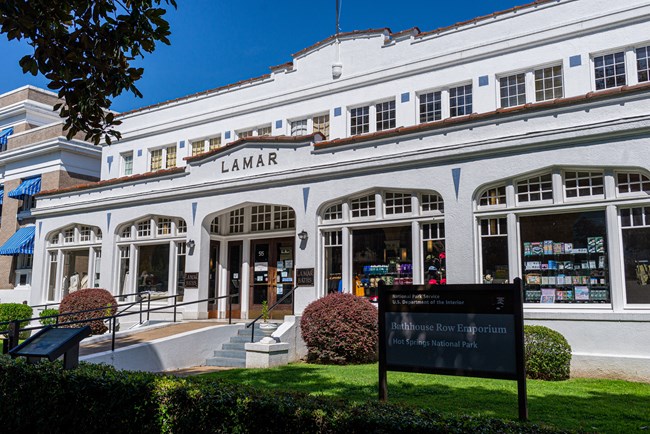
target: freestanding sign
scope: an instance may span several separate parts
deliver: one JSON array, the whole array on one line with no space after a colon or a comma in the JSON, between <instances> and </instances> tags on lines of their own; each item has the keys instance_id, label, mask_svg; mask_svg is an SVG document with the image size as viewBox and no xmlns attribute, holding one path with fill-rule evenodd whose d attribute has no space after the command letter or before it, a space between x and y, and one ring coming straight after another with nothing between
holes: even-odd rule
<instances>
[{"instance_id":1,"label":"freestanding sign","mask_svg":"<svg viewBox=\"0 0 650 434\"><path fill-rule=\"evenodd\" d=\"M521 280L516 279L514 284L418 286L384 288L379 295L379 400L387 400L387 385L386 374L387 370L517 380L519 385L519 418L527 421L527 411L524 354L523 311Z\"/></svg>"}]
</instances>

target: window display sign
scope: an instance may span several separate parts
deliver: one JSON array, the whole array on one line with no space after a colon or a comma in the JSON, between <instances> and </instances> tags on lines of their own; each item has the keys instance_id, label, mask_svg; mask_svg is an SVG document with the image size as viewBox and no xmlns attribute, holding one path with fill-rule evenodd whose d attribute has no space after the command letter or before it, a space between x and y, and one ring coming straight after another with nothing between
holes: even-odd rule
<instances>
[{"instance_id":1,"label":"window display sign","mask_svg":"<svg viewBox=\"0 0 650 434\"><path fill-rule=\"evenodd\" d=\"M522 287L520 279L516 279L514 284L468 285L448 285L444 287L429 285L387 288L379 295L379 385L380 399L385 400L387 396L386 374L387 370L517 380L519 385L520 418L527 419L525 382Z\"/></svg>"}]
</instances>

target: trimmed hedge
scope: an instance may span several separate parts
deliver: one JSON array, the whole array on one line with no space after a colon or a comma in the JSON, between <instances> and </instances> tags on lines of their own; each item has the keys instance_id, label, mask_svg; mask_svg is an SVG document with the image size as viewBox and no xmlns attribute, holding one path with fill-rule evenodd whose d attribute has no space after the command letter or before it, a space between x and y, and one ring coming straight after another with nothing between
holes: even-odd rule
<instances>
[{"instance_id":1,"label":"trimmed hedge","mask_svg":"<svg viewBox=\"0 0 650 434\"><path fill-rule=\"evenodd\" d=\"M86 288L70 293L64 297L59 306L59 310L61 314L65 314L93 309L106 308L106 309L67 315L60 317L60 322L69 322L106 317L114 314L117 310L117 302L111 293L105 289L95 288ZM62 327L68 327L77 328L87 325L91 326L92 334L96 335L105 333L108 329L103 320L99 320L86 323L78 323Z\"/></svg>"},{"instance_id":2,"label":"trimmed hedge","mask_svg":"<svg viewBox=\"0 0 650 434\"><path fill-rule=\"evenodd\" d=\"M191 378L184 379L138 372L118 371L104 365L81 364L77 370L64 371L59 362L28 365L22 361L0 356L0 424L4 432L93 432L198 434L205 433L422 433L491 433L548 434L565 432L531 425L479 417L444 417L433 411L408 408L374 402L351 404L299 394L281 393Z\"/></svg>"},{"instance_id":3,"label":"trimmed hedge","mask_svg":"<svg viewBox=\"0 0 650 434\"><path fill-rule=\"evenodd\" d=\"M46 317L53 316L59 314L59 310L50 308L51 309L45 309L39 313L40 321L39 319L40 323L44 326L57 324L56 323L56 318L43 318Z\"/></svg>"},{"instance_id":4,"label":"trimmed hedge","mask_svg":"<svg viewBox=\"0 0 650 434\"><path fill-rule=\"evenodd\" d=\"M8 321L21 320L27 320L31 319L34 310L29 306L25 304L15 303L2 303L0 306L0 323ZM27 339L30 335L32 331L24 331L20 333L19 339ZM20 328L28 327L30 321L20 321ZM7 331L10 325L6 324L7 325L0 325L0 331Z\"/></svg>"},{"instance_id":5,"label":"trimmed hedge","mask_svg":"<svg viewBox=\"0 0 650 434\"><path fill-rule=\"evenodd\" d=\"M533 379L556 381L567 380L570 376L571 348L567 341L562 334L547 327L541 326L524 326L525 348L525 360L527 377Z\"/></svg>"},{"instance_id":6,"label":"trimmed hedge","mask_svg":"<svg viewBox=\"0 0 650 434\"><path fill-rule=\"evenodd\" d=\"M377 360L378 327L378 310L366 299L350 294L333 293L313 302L306 307L301 318L301 332L308 349L307 361L311 362L329 364L370 363Z\"/></svg>"}]
</instances>

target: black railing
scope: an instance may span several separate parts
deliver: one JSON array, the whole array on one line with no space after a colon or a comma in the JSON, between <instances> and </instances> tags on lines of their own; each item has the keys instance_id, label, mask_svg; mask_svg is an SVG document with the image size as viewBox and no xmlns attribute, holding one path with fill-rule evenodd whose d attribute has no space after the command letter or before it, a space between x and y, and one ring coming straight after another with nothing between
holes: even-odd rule
<instances>
[{"instance_id":1,"label":"black railing","mask_svg":"<svg viewBox=\"0 0 650 434\"><path fill-rule=\"evenodd\" d=\"M112 308L109 306L72 312L62 313L40 317L0 322L0 329L8 325L8 330L0 331L0 336L5 335L9 338L4 339L2 352L5 354L12 348L18 345L20 332L27 331L38 330L47 327L46 325L33 326L21 328L21 323L47 319L54 319L56 327L78 324L82 324L95 321L109 321L109 329L111 332L111 351L115 351L115 344L116 322L117 318L134 315L134 312L127 311L127 309L139 303L140 324L143 324L142 317L144 312L148 322L151 314L149 313L169 309L170 305L151 307L151 298L149 293L138 293L139 299L121 306L124 307L120 312L116 310L115 314L87 319L71 321L62 321L61 317L70 317L77 314L101 311L105 311ZM177 299L181 295L173 295L164 297L156 298L156 300L174 299L173 308L173 322L177 322L177 308L183 306L207 302L216 302L221 299L229 298L229 324L232 324L232 299L240 295L236 293L227 295L208 298L194 301L178 303ZM147 295L147 308L143 310L143 295Z\"/></svg>"},{"instance_id":2,"label":"black railing","mask_svg":"<svg viewBox=\"0 0 650 434\"><path fill-rule=\"evenodd\" d=\"M280 304L295 292L296 289L298 289L298 286L296 286L291 289L282 297L278 300L271 306L269 307L267 312L270 313L274 308ZM246 324L246 328L252 327L251 332L251 342L254 342L254 336L255 328L254 326L256 322L263 318L264 314L260 314L260 315L250 322ZM293 302L292 305L293 307Z\"/></svg>"}]
</instances>

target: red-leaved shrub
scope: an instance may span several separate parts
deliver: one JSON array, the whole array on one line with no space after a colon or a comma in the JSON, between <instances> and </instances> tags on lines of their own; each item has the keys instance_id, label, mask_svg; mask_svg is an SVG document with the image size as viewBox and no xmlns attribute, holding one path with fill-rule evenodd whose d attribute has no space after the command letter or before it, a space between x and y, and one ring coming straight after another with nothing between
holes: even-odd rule
<instances>
[{"instance_id":1,"label":"red-leaved shrub","mask_svg":"<svg viewBox=\"0 0 650 434\"><path fill-rule=\"evenodd\" d=\"M308 362L334 364L370 363L377 360L378 326L378 313L376 308L367 300L351 294L334 293L315 301L308 305L304 311L301 321L301 328L302 336L308 348Z\"/></svg>"},{"instance_id":2,"label":"red-leaved shrub","mask_svg":"<svg viewBox=\"0 0 650 434\"><path fill-rule=\"evenodd\" d=\"M95 288L85 288L71 293L65 296L61 302L59 308L60 314L69 314L59 318L61 322L69 322L106 317L114 314L117 310L117 302L111 293L105 289ZM79 328L87 325L91 326L92 334L104 334L108 329L102 320L97 320L87 323L83 323L71 324L63 327ZM93 311L78 313L71 313L99 308L105 308Z\"/></svg>"}]
</instances>

